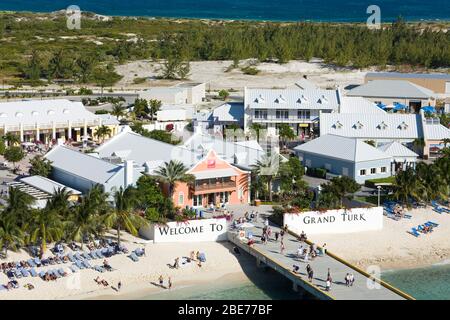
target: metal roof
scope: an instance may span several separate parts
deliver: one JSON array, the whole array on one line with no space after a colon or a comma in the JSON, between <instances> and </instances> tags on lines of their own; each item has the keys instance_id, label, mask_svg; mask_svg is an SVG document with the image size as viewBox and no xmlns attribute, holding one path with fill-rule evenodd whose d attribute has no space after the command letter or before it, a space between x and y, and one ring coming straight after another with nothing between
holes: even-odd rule
<instances>
[{"instance_id":1,"label":"metal roof","mask_svg":"<svg viewBox=\"0 0 450 320\"><path fill-rule=\"evenodd\" d=\"M434 92L430 90L420 86L412 83L408 81L400 80L372 80L367 83L357 87L351 90L347 93L347 96L375 97L394 98L407 98L427 99L435 96Z\"/></svg>"},{"instance_id":2,"label":"metal roof","mask_svg":"<svg viewBox=\"0 0 450 320\"><path fill-rule=\"evenodd\" d=\"M403 79L408 78L429 79L442 79L450 81L450 74L445 74L433 73L429 74L411 73L388 72L387 72L375 72L371 73L367 73L366 77L368 78L373 77L381 77L396 78Z\"/></svg>"},{"instance_id":3,"label":"metal roof","mask_svg":"<svg viewBox=\"0 0 450 320\"><path fill-rule=\"evenodd\" d=\"M391 156L358 139L344 137L333 135L325 135L294 148L295 151L310 153L353 162L359 162L383 159L390 159Z\"/></svg>"},{"instance_id":4,"label":"metal roof","mask_svg":"<svg viewBox=\"0 0 450 320\"><path fill-rule=\"evenodd\" d=\"M380 150L393 157L418 157L418 154L417 154L402 144L396 141L395 141L388 143L377 148Z\"/></svg>"},{"instance_id":5,"label":"metal roof","mask_svg":"<svg viewBox=\"0 0 450 320\"><path fill-rule=\"evenodd\" d=\"M392 114L388 113L366 114L368 113L355 114L320 113L320 135L331 134L348 137L371 139L378 139L382 138L389 139L414 139L419 137L423 137L423 130L420 115L412 114Z\"/></svg>"},{"instance_id":6,"label":"metal roof","mask_svg":"<svg viewBox=\"0 0 450 320\"><path fill-rule=\"evenodd\" d=\"M424 125L425 137L427 140L437 140L450 139L450 129L438 123L430 124L425 123Z\"/></svg>"},{"instance_id":7,"label":"metal roof","mask_svg":"<svg viewBox=\"0 0 450 320\"><path fill-rule=\"evenodd\" d=\"M120 172L123 167L84 153L70 149L64 146L57 146L44 156L52 162L52 166L96 183L103 184L119 172Z\"/></svg>"},{"instance_id":8,"label":"metal roof","mask_svg":"<svg viewBox=\"0 0 450 320\"><path fill-rule=\"evenodd\" d=\"M57 182L41 176L35 175L36 176L31 176L20 179L20 181L26 184L42 191L49 194L53 194L60 189L66 188L66 189L70 194L75 195L79 195L82 193L81 192L72 188L66 186Z\"/></svg>"},{"instance_id":9,"label":"metal roof","mask_svg":"<svg viewBox=\"0 0 450 320\"><path fill-rule=\"evenodd\" d=\"M246 107L253 109L305 109L328 110L337 110L340 103L339 90L310 89L306 90L298 89L271 89L245 88L244 98Z\"/></svg>"},{"instance_id":10,"label":"metal roof","mask_svg":"<svg viewBox=\"0 0 450 320\"><path fill-rule=\"evenodd\" d=\"M362 97L347 97L345 96L341 98L340 113L355 113L353 114L362 113L370 113L368 114L374 113L385 114L386 112L380 108L374 103Z\"/></svg>"}]
</instances>

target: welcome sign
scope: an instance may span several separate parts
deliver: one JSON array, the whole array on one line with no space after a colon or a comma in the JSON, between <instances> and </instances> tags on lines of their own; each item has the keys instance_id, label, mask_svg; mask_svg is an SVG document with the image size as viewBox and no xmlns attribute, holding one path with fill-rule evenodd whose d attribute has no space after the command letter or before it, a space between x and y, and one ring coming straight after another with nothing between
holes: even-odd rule
<instances>
[{"instance_id":1,"label":"welcome sign","mask_svg":"<svg viewBox=\"0 0 450 320\"><path fill-rule=\"evenodd\" d=\"M170 222L164 225L151 225L151 226L140 230L140 234L156 243L163 242L193 242L216 241L227 241L227 223L225 218L221 218L219 219L213 219L191 220L184 222Z\"/></svg>"},{"instance_id":2,"label":"welcome sign","mask_svg":"<svg viewBox=\"0 0 450 320\"><path fill-rule=\"evenodd\" d=\"M351 232L357 232L379 230L383 228L383 207L372 207L370 208L358 208L348 209L330 210L323 212L315 211L303 212L296 214L284 214L284 224L287 225L289 229L298 234L299 234L303 231L307 234L353 233Z\"/></svg>"}]
</instances>

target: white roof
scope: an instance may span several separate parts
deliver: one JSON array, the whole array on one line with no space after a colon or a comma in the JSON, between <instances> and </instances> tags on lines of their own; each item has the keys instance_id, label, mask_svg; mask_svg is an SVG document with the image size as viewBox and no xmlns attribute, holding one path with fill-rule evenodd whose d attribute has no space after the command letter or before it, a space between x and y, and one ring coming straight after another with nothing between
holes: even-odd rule
<instances>
[{"instance_id":1,"label":"white roof","mask_svg":"<svg viewBox=\"0 0 450 320\"><path fill-rule=\"evenodd\" d=\"M96 183L103 184L120 171L123 167L103 160L78 151L73 150L61 145L55 147L44 156L52 162L52 166L59 169L89 180Z\"/></svg>"},{"instance_id":2,"label":"white roof","mask_svg":"<svg viewBox=\"0 0 450 320\"><path fill-rule=\"evenodd\" d=\"M117 117L110 114L99 114L95 116L100 117L102 125L119 125L120 123L120 122L117 118Z\"/></svg>"},{"instance_id":3,"label":"white roof","mask_svg":"<svg viewBox=\"0 0 450 320\"><path fill-rule=\"evenodd\" d=\"M348 161L356 162L369 161L383 159L390 159L391 156L358 139L344 137L333 135L325 135L311 141L293 148L298 152L305 152Z\"/></svg>"},{"instance_id":4,"label":"white roof","mask_svg":"<svg viewBox=\"0 0 450 320\"><path fill-rule=\"evenodd\" d=\"M64 99L54 99L52 100L33 100L8 102L0 103L0 126L7 125L18 125L21 123L28 125L43 124L49 124L53 122L60 123L67 123L69 120L73 122L94 121L99 121L100 117L86 110L81 102L74 102Z\"/></svg>"},{"instance_id":5,"label":"white roof","mask_svg":"<svg viewBox=\"0 0 450 320\"><path fill-rule=\"evenodd\" d=\"M331 134L348 137L371 139L400 139L414 139L419 137L423 137L423 133L420 115L412 114L391 114L387 113L367 114L366 113L356 114L321 113L320 118L320 135Z\"/></svg>"},{"instance_id":6,"label":"white roof","mask_svg":"<svg viewBox=\"0 0 450 320\"><path fill-rule=\"evenodd\" d=\"M235 169L231 168L225 168L227 169L222 169L206 170L198 172L192 172L192 173L195 177L197 180L202 179L218 178L225 177L229 177L236 176L240 173L237 173Z\"/></svg>"},{"instance_id":7,"label":"white roof","mask_svg":"<svg viewBox=\"0 0 450 320\"><path fill-rule=\"evenodd\" d=\"M430 124L425 123L424 126L425 135L426 139L433 140L437 140L450 139L450 129L438 123Z\"/></svg>"},{"instance_id":8,"label":"white roof","mask_svg":"<svg viewBox=\"0 0 450 320\"><path fill-rule=\"evenodd\" d=\"M311 89L306 90L298 89L268 89L246 88L244 96L245 106L254 109L316 109L337 110L340 103L339 92L338 90L333 90Z\"/></svg>"},{"instance_id":9,"label":"white roof","mask_svg":"<svg viewBox=\"0 0 450 320\"><path fill-rule=\"evenodd\" d=\"M362 113L369 114L374 113L385 114L386 112L380 108L374 103L362 97L349 97L345 96L341 98L340 113Z\"/></svg>"},{"instance_id":10,"label":"white roof","mask_svg":"<svg viewBox=\"0 0 450 320\"><path fill-rule=\"evenodd\" d=\"M23 178L20 179L20 181L35 188L40 190L49 194L53 194L60 189L66 188L66 189L69 193L73 195L77 195L81 194L81 192L72 188L66 186L55 181L49 179L45 177L39 176L35 175L37 176L31 176Z\"/></svg>"},{"instance_id":11,"label":"white roof","mask_svg":"<svg viewBox=\"0 0 450 320\"><path fill-rule=\"evenodd\" d=\"M295 83L299 88L306 90L314 90L319 88L317 85L310 81L304 78L301 78L300 80Z\"/></svg>"},{"instance_id":12,"label":"white roof","mask_svg":"<svg viewBox=\"0 0 450 320\"><path fill-rule=\"evenodd\" d=\"M219 106L214 109L212 114L215 119L216 120L222 122L240 122L243 120L244 116L244 105L241 103L226 103Z\"/></svg>"},{"instance_id":13,"label":"white roof","mask_svg":"<svg viewBox=\"0 0 450 320\"><path fill-rule=\"evenodd\" d=\"M260 145L256 140L245 140L243 141L239 141L235 142L235 144L249 148L258 150L263 151L264 151L262 147Z\"/></svg>"},{"instance_id":14,"label":"white roof","mask_svg":"<svg viewBox=\"0 0 450 320\"><path fill-rule=\"evenodd\" d=\"M387 154L393 157L418 157L418 155L414 152L402 144L396 141L395 141L388 143L379 147L378 146L378 150L382 151Z\"/></svg>"},{"instance_id":15,"label":"white roof","mask_svg":"<svg viewBox=\"0 0 450 320\"><path fill-rule=\"evenodd\" d=\"M373 80L365 84L357 87L351 90L346 94L349 96L374 97L395 98L412 98L427 99L435 96L434 92L428 89L404 80Z\"/></svg>"}]
</instances>

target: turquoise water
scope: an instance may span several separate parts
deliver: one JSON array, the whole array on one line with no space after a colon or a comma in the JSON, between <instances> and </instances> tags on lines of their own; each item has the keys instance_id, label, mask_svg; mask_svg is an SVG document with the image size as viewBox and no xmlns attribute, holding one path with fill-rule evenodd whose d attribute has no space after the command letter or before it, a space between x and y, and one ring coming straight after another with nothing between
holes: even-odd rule
<instances>
[{"instance_id":1,"label":"turquoise water","mask_svg":"<svg viewBox=\"0 0 450 320\"><path fill-rule=\"evenodd\" d=\"M389 271L382 274L384 280L395 286L419 300L450 300L450 265L440 265L426 268L396 271Z\"/></svg>"},{"instance_id":2,"label":"turquoise water","mask_svg":"<svg viewBox=\"0 0 450 320\"><path fill-rule=\"evenodd\" d=\"M164 1L154 0L24 0L0 0L0 10L47 12L64 9L70 5L75 4L85 11L92 11L100 14L111 15L135 16L170 17L239 19L286 21L302 21L306 20L321 21L341 21L362 22L367 20L368 16L366 12L367 7L375 3L381 10L381 22L393 21L400 15L409 20L433 20L437 19L450 20L450 8L448 0L378 0L374 2L370 0L255 0L168 0Z\"/></svg>"}]
</instances>

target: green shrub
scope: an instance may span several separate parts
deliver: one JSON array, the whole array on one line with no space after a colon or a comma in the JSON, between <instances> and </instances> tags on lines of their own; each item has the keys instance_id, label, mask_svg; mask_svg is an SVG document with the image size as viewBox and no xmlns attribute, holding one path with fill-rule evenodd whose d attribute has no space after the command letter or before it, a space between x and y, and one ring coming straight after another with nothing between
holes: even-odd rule
<instances>
[{"instance_id":1,"label":"green shrub","mask_svg":"<svg viewBox=\"0 0 450 320\"><path fill-rule=\"evenodd\" d=\"M261 71L257 69L258 68L247 66L249 67L245 67L241 69L242 72L247 75L256 75Z\"/></svg>"}]
</instances>

